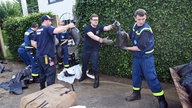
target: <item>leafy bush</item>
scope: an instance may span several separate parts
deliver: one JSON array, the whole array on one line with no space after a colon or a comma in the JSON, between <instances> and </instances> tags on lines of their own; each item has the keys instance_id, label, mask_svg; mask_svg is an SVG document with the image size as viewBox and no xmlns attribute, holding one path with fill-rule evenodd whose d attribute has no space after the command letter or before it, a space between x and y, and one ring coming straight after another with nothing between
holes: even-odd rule
<instances>
[{"instance_id":1,"label":"leafy bush","mask_svg":"<svg viewBox=\"0 0 192 108\"><path fill-rule=\"evenodd\" d=\"M2 2L4 1L0 1L0 27L1 27L3 22L5 21L7 17L11 17L20 16L22 15L21 10L21 8L19 2L14 2L6 1Z\"/></svg>"},{"instance_id":2,"label":"leafy bush","mask_svg":"<svg viewBox=\"0 0 192 108\"><path fill-rule=\"evenodd\" d=\"M184 64L192 60L192 44L191 46L192 38L192 32L191 27L192 19L191 21L192 13L192 9L191 11L192 3L190 0L167 0L165 1L159 0L103 0L76 0L76 9L75 14L78 19L78 25L80 30L83 36L83 28L85 25L90 23L89 18L92 13L95 13L99 15L100 23L105 25L112 24L116 19L120 22L123 29L128 32L130 28L134 22L133 18L133 14L138 8L142 8L146 10L148 14L147 18L147 22L149 23L152 28L155 35L155 61L157 73L161 81L170 81L170 74L168 68L174 66ZM113 46L102 46L100 53L100 70L104 73L111 75L117 75L123 77L131 77L131 68L132 54L129 52L123 51ZM102 34L103 37L109 36L111 38L115 41L115 31L111 32Z\"/></svg>"},{"instance_id":3,"label":"leafy bush","mask_svg":"<svg viewBox=\"0 0 192 108\"><path fill-rule=\"evenodd\" d=\"M42 15L47 14L51 16L51 13L34 13L27 16L21 17L10 17L7 19L6 20L3 24L3 25L5 32L6 37L7 35L9 49L11 54L12 54L13 58L14 59L18 59L19 57L17 53L17 50L20 45L20 44L24 42L24 34L26 30L30 27L33 22L37 22L40 25L41 24L40 19Z\"/></svg>"}]
</instances>

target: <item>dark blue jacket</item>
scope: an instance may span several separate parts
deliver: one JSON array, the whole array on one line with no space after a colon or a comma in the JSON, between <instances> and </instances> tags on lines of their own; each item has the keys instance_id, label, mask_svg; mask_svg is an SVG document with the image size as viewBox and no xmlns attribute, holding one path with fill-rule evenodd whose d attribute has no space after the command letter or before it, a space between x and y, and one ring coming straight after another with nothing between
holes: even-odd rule
<instances>
[{"instance_id":1,"label":"dark blue jacket","mask_svg":"<svg viewBox=\"0 0 192 108\"><path fill-rule=\"evenodd\" d=\"M154 35L151 28L146 21L142 26L137 26L136 22L135 24L134 24L130 33L130 34L132 41L133 46L137 46L140 50L141 48L141 51L133 51L134 57L140 57L150 54L152 54L154 50Z\"/></svg>"}]
</instances>

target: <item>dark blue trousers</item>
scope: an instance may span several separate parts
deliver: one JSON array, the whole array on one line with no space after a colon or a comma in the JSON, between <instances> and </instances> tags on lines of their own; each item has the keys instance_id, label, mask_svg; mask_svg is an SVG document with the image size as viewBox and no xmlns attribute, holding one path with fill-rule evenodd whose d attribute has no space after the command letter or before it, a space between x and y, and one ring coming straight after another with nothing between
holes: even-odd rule
<instances>
[{"instance_id":1,"label":"dark blue trousers","mask_svg":"<svg viewBox=\"0 0 192 108\"><path fill-rule=\"evenodd\" d=\"M27 53L30 58L32 69L32 76L36 77L37 75L38 77L39 71L39 67L37 63L37 59L35 54L30 54L30 51L27 52Z\"/></svg>"},{"instance_id":2,"label":"dark blue trousers","mask_svg":"<svg viewBox=\"0 0 192 108\"><path fill-rule=\"evenodd\" d=\"M99 60L98 62L99 58L98 60L99 56L99 51L97 50L83 50L82 53L82 71L85 72L88 70L89 60L91 60L91 64L92 66L91 67L93 72L97 72L95 73L99 72Z\"/></svg>"},{"instance_id":3,"label":"dark blue trousers","mask_svg":"<svg viewBox=\"0 0 192 108\"><path fill-rule=\"evenodd\" d=\"M136 88L141 88L142 84L142 78L144 77L147 82L147 83L149 87L153 93L160 93L162 90L162 88L159 81L157 77L156 71L154 63L154 56L152 55L148 56L147 54L146 57L144 56L140 58L134 57L133 60L132 69L133 69L132 73L133 87Z\"/></svg>"},{"instance_id":4,"label":"dark blue trousers","mask_svg":"<svg viewBox=\"0 0 192 108\"><path fill-rule=\"evenodd\" d=\"M21 47L18 48L18 53L21 58L26 65L26 66L31 65L31 63L30 58L25 50L25 48Z\"/></svg>"},{"instance_id":5,"label":"dark blue trousers","mask_svg":"<svg viewBox=\"0 0 192 108\"><path fill-rule=\"evenodd\" d=\"M50 67L50 62L48 59L48 64L45 63L45 60L43 56L42 58L38 58L38 63L40 70L39 74L40 86L41 90L42 89L46 87L45 84L45 82L47 82L47 86L51 85L55 83L56 71L55 61L53 59L51 60L54 64L51 66Z\"/></svg>"}]
</instances>

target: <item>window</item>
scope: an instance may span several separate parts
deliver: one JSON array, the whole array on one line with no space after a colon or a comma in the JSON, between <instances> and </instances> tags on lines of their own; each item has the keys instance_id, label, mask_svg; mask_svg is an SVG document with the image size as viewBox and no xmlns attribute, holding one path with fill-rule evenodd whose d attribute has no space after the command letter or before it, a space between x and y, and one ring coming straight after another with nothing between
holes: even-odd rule
<instances>
[{"instance_id":1,"label":"window","mask_svg":"<svg viewBox=\"0 0 192 108\"><path fill-rule=\"evenodd\" d=\"M50 4L62 1L64 0L48 0L48 4Z\"/></svg>"}]
</instances>

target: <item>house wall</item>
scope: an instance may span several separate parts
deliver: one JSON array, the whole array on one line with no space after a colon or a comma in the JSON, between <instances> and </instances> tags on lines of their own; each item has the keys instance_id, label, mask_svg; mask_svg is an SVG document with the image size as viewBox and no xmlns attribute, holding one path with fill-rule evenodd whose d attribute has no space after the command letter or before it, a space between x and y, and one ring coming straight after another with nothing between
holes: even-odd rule
<instances>
[{"instance_id":1,"label":"house wall","mask_svg":"<svg viewBox=\"0 0 192 108\"><path fill-rule=\"evenodd\" d=\"M53 14L58 15L58 18L63 20L68 19L73 19L73 17L72 13L73 7L75 4L75 0L65 0L58 2L50 4L49 5L48 0L38 0L39 13L40 12L47 12L51 11ZM69 13L67 14L65 14L64 17L60 17L65 13Z\"/></svg>"}]
</instances>

